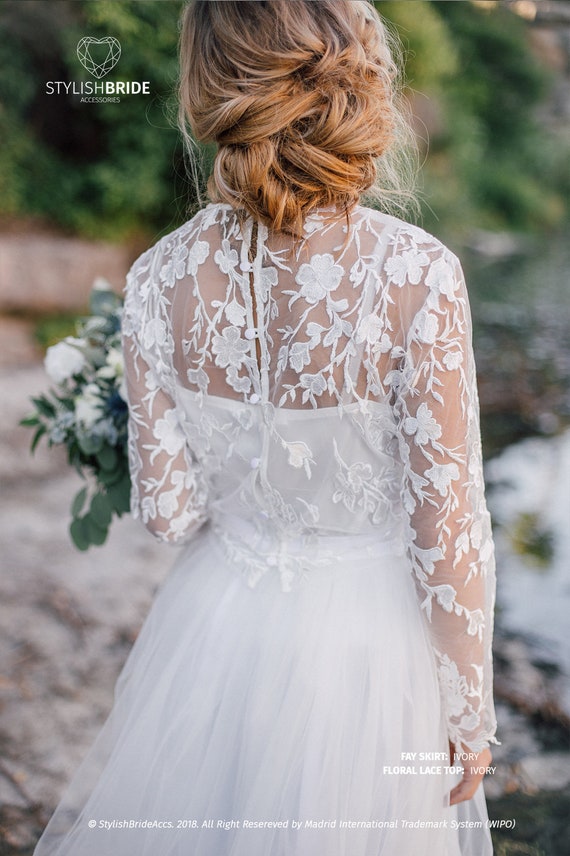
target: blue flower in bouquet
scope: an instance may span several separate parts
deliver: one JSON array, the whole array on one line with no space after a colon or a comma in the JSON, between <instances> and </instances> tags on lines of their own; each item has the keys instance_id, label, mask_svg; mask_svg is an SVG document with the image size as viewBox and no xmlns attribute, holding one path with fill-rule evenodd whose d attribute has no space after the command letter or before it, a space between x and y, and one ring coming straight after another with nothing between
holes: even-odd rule
<instances>
[{"instance_id":1,"label":"blue flower in bouquet","mask_svg":"<svg viewBox=\"0 0 570 856\"><path fill-rule=\"evenodd\" d=\"M107 407L111 416L115 419L119 419L122 417L126 417L128 413L128 406L121 390L116 390L110 397L107 402Z\"/></svg>"},{"instance_id":2,"label":"blue flower in bouquet","mask_svg":"<svg viewBox=\"0 0 570 856\"><path fill-rule=\"evenodd\" d=\"M57 415L50 430L48 438L50 445L64 443L68 432L75 426L75 414L68 411L63 411Z\"/></svg>"},{"instance_id":3,"label":"blue flower in bouquet","mask_svg":"<svg viewBox=\"0 0 570 856\"><path fill-rule=\"evenodd\" d=\"M90 301L91 314L78 323L75 337L68 337L47 349L44 368L53 385L48 392L32 399L36 411L21 423L36 429L32 444L32 451L44 435L49 446L66 445L69 461L88 483L77 495L72 504L71 537L78 548L87 549L90 545L104 543L114 515L120 516L129 510L130 484L127 454L127 424L128 414L121 343L121 323L122 301L103 279L95 282Z\"/></svg>"}]
</instances>

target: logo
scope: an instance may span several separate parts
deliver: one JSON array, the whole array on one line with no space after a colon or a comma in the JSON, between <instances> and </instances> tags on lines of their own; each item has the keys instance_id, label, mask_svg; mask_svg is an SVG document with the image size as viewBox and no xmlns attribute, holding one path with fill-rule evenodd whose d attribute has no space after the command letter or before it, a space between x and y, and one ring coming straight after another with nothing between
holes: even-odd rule
<instances>
[{"instance_id":1,"label":"logo","mask_svg":"<svg viewBox=\"0 0 570 856\"><path fill-rule=\"evenodd\" d=\"M84 37L77 43L77 55L79 60L85 69L95 78L100 79L107 75L117 64L121 55L121 47L119 41L114 37L109 36L102 38ZM96 46L102 46L107 48L106 56L103 57L104 50L98 53ZM96 59L94 59L91 52L93 47Z\"/></svg>"},{"instance_id":2,"label":"logo","mask_svg":"<svg viewBox=\"0 0 570 856\"><path fill-rule=\"evenodd\" d=\"M150 80L101 80L117 66L122 52L121 46L117 38L110 36L98 38L88 36L80 39L77 45L76 51L79 62L95 80L48 80L45 87L46 95L57 96L78 97L81 104L109 103L121 103L121 96L150 96Z\"/></svg>"}]
</instances>

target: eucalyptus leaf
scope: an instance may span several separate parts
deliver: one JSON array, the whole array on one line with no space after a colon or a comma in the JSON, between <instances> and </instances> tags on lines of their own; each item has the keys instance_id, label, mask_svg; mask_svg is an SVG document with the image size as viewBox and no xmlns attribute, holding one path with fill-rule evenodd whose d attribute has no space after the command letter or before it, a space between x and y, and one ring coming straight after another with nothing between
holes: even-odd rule
<instances>
[{"instance_id":1,"label":"eucalyptus leaf","mask_svg":"<svg viewBox=\"0 0 570 856\"><path fill-rule=\"evenodd\" d=\"M20 420L19 425L25 427L34 427L40 424L40 421L37 415L31 415Z\"/></svg>"},{"instance_id":2,"label":"eucalyptus leaf","mask_svg":"<svg viewBox=\"0 0 570 856\"><path fill-rule=\"evenodd\" d=\"M120 482L124 475L124 474L121 468L118 467L111 471L103 470L99 470L97 474L97 479L100 484L105 487L108 488Z\"/></svg>"},{"instance_id":3,"label":"eucalyptus leaf","mask_svg":"<svg viewBox=\"0 0 570 856\"><path fill-rule=\"evenodd\" d=\"M86 551L91 543L87 526L84 518L78 517L73 520L70 526L70 532L71 538L76 547L81 551Z\"/></svg>"},{"instance_id":4,"label":"eucalyptus leaf","mask_svg":"<svg viewBox=\"0 0 570 856\"><path fill-rule=\"evenodd\" d=\"M81 452L88 456L92 456L99 453L103 445L103 440L100 438L84 435L80 435L77 439L78 445Z\"/></svg>"},{"instance_id":5,"label":"eucalyptus leaf","mask_svg":"<svg viewBox=\"0 0 570 856\"><path fill-rule=\"evenodd\" d=\"M69 412L73 412L75 408L75 404L73 398L61 396L56 396L57 399L61 407L65 410Z\"/></svg>"},{"instance_id":6,"label":"eucalyptus leaf","mask_svg":"<svg viewBox=\"0 0 570 856\"><path fill-rule=\"evenodd\" d=\"M116 469L118 462L118 456L116 451L112 446L105 444L101 450L97 454L97 461L101 468L106 471L112 471Z\"/></svg>"},{"instance_id":7,"label":"eucalyptus leaf","mask_svg":"<svg viewBox=\"0 0 570 856\"><path fill-rule=\"evenodd\" d=\"M46 398L43 396L38 397L34 397L31 399L34 404L41 415L45 416L50 419L55 417L56 413L56 409L54 405Z\"/></svg>"},{"instance_id":8,"label":"eucalyptus leaf","mask_svg":"<svg viewBox=\"0 0 570 856\"><path fill-rule=\"evenodd\" d=\"M32 440L31 447L32 454L35 450L41 437L45 434L47 430L44 425L40 425L36 431Z\"/></svg>"},{"instance_id":9,"label":"eucalyptus leaf","mask_svg":"<svg viewBox=\"0 0 570 856\"><path fill-rule=\"evenodd\" d=\"M71 508L71 512L73 517L75 518L79 517L85 503L87 495L87 489L88 488L84 487L77 493L72 503Z\"/></svg>"},{"instance_id":10,"label":"eucalyptus leaf","mask_svg":"<svg viewBox=\"0 0 570 856\"><path fill-rule=\"evenodd\" d=\"M83 470L84 464L81 453L76 444L71 445L73 446L68 447L68 461L70 465L77 471L79 475L83 476Z\"/></svg>"},{"instance_id":11,"label":"eucalyptus leaf","mask_svg":"<svg viewBox=\"0 0 570 856\"><path fill-rule=\"evenodd\" d=\"M113 511L111 502L107 495L100 493L98 493L93 496L90 506L89 516L94 522L98 526L102 529L108 529L112 518Z\"/></svg>"},{"instance_id":12,"label":"eucalyptus leaf","mask_svg":"<svg viewBox=\"0 0 570 856\"><path fill-rule=\"evenodd\" d=\"M85 524L89 543L95 546L101 546L106 540L108 533L108 526L101 527L95 519L92 514L88 513L83 519Z\"/></svg>"},{"instance_id":13,"label":"eucalyptus leaf","mask_svg":"<svg viewBox=\"0 0 570 856\"><path fill-rule=\"evenodd\" d=\"M131 484L129 476L124 476L118 483L109 487L108 491L108 495L112 503L113 508L119 516L130 511L130 492Z\"/></svg>"}]
</instances>

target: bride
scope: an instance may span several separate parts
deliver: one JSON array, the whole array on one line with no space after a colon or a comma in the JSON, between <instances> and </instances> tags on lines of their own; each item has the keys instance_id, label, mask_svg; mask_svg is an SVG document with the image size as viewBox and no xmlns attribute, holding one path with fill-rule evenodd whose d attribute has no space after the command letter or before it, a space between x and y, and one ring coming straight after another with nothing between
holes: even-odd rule
<instances>
[{"instance_id":1,"label":"bride","mask_svg":"<svg viewBox=\"0 0 570 856\"><path fill-rule=\"evenodd\" d=\"M172 572L160 591L117 684L114 709L37 845L36 856L480 856L492 853L481 781L495 740L491 653L494 595L493 546L484 496L469 304L457 257L433 237L385 212L398 188L402 119L397 109L395 67L381 20L367 0L194 0L183 11L180 108L197 139L217 143L208 205L136 260L128 276L123 328L130 415L129 443L133 513L162 541L185 544ZM376 196L380 211L364 206L363 193Z\"/></svg>"}]
</instances>

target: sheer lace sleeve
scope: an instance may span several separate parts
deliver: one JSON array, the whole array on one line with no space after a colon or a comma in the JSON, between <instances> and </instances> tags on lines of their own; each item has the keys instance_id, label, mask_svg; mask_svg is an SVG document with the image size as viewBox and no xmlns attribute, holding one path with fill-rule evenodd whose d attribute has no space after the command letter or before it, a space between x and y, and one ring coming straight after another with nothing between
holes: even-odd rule
<instances>
[{"instance_id":1,"label":"sheer lace sleeve","mask_svg":"<svg viewBox=\"0 0 570 856\"><path fill-rule=\"evenodd\" d=\"M151 287L155 277L156 251L149 251L132 267L127 279L122 329L126 387L129 406L129 438L128 445L131 480L131 511L160 541L179 542L188 540L205 520L207 494L200 468L187 444L176 404L172 370L168 366L171 336L156 299L156 290Z\"/></svg>"},{"instance_id":2,"label":"sheer lace sleeve","mask_svg":"<svg viewBox=\"0 0 570 856\"><path fill-rule=\"evenodd\" d=\"M412 275L403 292L409 291L408 325L403 331L396 381L395 406L404 471L402 497L408 523L407 541L422 609L428 620L450 737L453 744L478 751L493 741L496 724L492 696L492 670L491 647L495 591L494 554L489 515L486 508L482 472L478 400L472 347L470 310L462 272L458 260L439 244L435 251L422 252L419 264L410 259Z\"/></svg>"}]
</instances>

